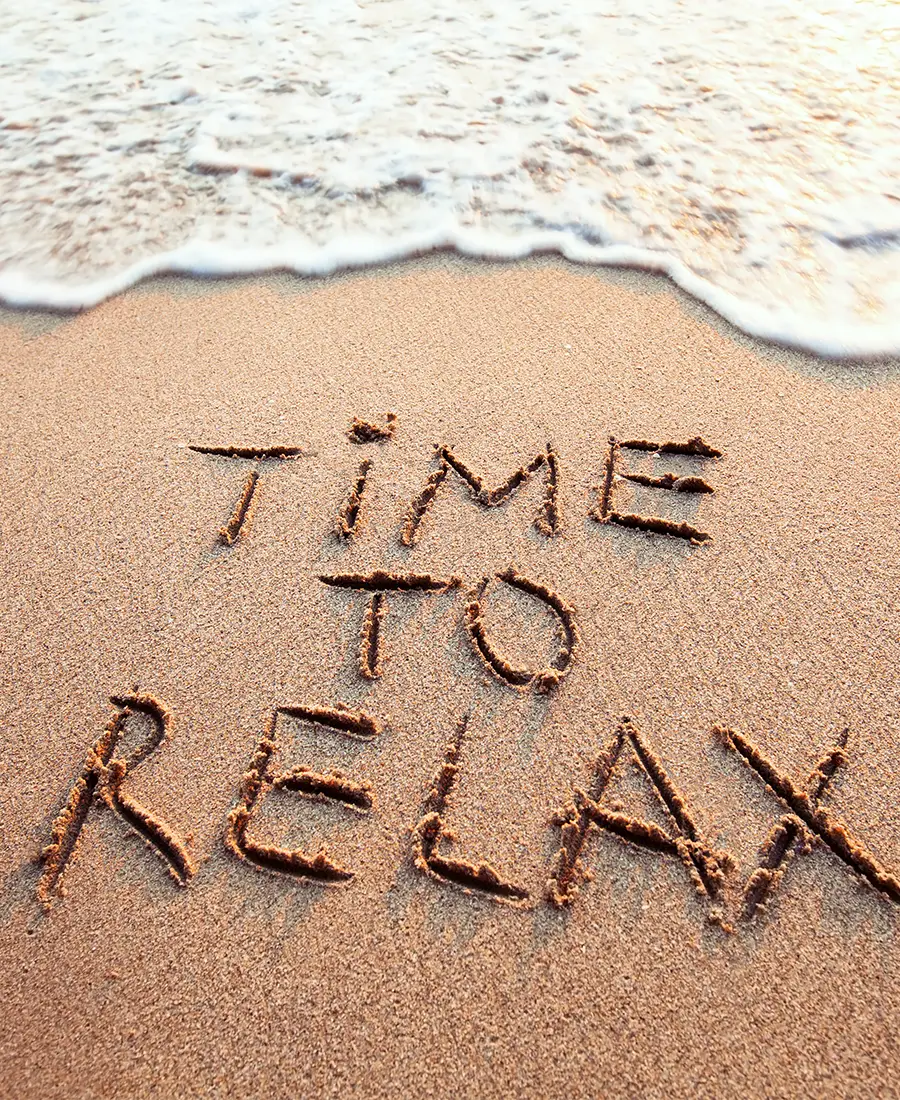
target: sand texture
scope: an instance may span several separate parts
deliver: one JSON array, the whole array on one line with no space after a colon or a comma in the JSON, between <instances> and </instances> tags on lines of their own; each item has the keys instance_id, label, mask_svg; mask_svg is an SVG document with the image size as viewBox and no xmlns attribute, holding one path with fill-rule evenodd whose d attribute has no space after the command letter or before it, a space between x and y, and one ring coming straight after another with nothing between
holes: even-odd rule
<instances>
[{"instance_id":1,"label":"sand texture","mask_svg":"<svg viewBox=\"0 0 900 1100\"><path fill-rule=\"evenodd\" d=\"M11 1098L256 1096L863 1097L900 1095L900 610L900 365L839 366L753 344L660 280L535 262L508 268L442 260L317 282L154 283L65 322L5 314L0 329L2 492L0 496L0 1095Z\"/></svg>"}]
</instances>

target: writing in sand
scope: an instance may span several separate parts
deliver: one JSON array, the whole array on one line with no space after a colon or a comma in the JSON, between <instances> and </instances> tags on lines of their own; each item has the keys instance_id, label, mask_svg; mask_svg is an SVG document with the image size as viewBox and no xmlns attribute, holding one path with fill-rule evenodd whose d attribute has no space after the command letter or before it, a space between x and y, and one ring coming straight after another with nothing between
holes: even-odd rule
<instances>
[{"instance_id":1,"label":"writing in sand","mask_svg":"<svg viewBox=\"0 0 900 1100\"><path fill-rule=\"evenodd\" d=\"M638 723L625 716L611 729L587 777L575 777L567 804L547 807L547 826L558 837L541 892L503 875L487 860L450 855L453 832L448 822L459 780L466 767L467 713L458 720L431 775L423 777L424 798L407 831L409 865L440 885L518 908L570 908L594 874L589 841L598 832L683 865L685 883L696 892L710 921L729 931L763 911L794 860L818 847L884 900L900 903L900 881L850 828L820 804L837 772L848 765L848 730L842 730L806 777L789 776L742 732L715 726L708 733L743 762L771 798L775 819L752 871L737 882L736 860L701 833L697 814ZM579 613L561 593L511 566L490 576L471 578L385 570L321 573L318 583L366 596L353 665L361 680L380 680L389 602L395 594L460 596L464 643L500 688L546 696L558 692L580 654ZM267 798L275 792L289 793L365 819L377 814L377 792L370 783L340 771L281 765L284 730L301 723L362 748L377 742L386 725L379 716L334 700L316 699L275 705L253 750L222 832L226 849L246 867L318 887L351 886L358 872L330 850L281 847L260 838L255 819ZM189 843L131 792L131 775L152 754L160 751L172 735L173 715L163 701L136 688L112 697L113 714L92 746L52 825L50 839L42 852L37 897L46 909L64 895L66 874L96 807L107 807L146 842L177 887L188 887L199 868ZM633 486L699 498L716 490L705 472L634 472L627 459L640 454L665 464L677 457L711 465L724 456L698 436L681 442L610 438L590 518L641 535L703 546L712 536L690 521L630 511L619 502ZM549 539L559 530L559 457L551 444L491 489L447 444L435 445L434 464L409 507L398 534L402 545L413 547L442 486L454 474L476 507L493 508L503 503L534 476L544 483L534 527ZM530 665L509 660L493 636L483 609L500 585L543 605L556 624L555 654L545 663ZM303 447L195 446L199 454L251 463L230 516L217 536L229 548L248 536L265 467L303 456ZM631 760L662 815L654 822L630 815L607 796L612 779ZM351 540L363 529L372 458L365 458L334 520L338 538ZM382 425L355 419L346 434L356 444L386 444L393 438L398 418L389 413Z\"/></svg>"}]
</instances>

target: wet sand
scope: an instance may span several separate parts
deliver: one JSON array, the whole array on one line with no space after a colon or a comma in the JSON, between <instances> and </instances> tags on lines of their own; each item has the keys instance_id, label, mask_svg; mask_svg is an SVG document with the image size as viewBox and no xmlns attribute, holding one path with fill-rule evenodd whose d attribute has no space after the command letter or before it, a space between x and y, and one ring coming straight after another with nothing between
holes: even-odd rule
<instances>
[{"instance_id":1,"label":"wet sand","mask_svg":"<svg viewBox=\"0 0 900 1100\"><path fill-rule=\"evenodd\" d=\"M657 278L579 270L552 261L496 266L443 259L324 281L153 282L73 319L3 314L0 530L2 747L0 758L0 1094L11 1097L148 1096L865 1096L894 1094L900 1062L900 814L898 658L900 363L839 365L753 343Z\"/></svg>"}]
</instances>

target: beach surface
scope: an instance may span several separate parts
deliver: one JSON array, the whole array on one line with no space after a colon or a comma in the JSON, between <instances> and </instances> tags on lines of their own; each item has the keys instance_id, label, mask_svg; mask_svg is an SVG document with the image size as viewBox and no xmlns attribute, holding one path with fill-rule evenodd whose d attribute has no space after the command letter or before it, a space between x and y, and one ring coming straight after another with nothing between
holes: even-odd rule
<instances>
[{"instance_id":1,"label":"beach surface","mask_svg":"<svg viewBox=\"0 0 900 1100\"><path fill-rule=\"evenodd\" d=\"M4 313L0 319L3 491L0 495L0 1003L0 1092L8 1097L199 1096L867 1097L896 1095L900 1056L900 609L900 362L836 363L756 343L660 278L537 260L509 267L440 258L321 280L153 281L75 317Z\"/></svg>"}]
</instances>

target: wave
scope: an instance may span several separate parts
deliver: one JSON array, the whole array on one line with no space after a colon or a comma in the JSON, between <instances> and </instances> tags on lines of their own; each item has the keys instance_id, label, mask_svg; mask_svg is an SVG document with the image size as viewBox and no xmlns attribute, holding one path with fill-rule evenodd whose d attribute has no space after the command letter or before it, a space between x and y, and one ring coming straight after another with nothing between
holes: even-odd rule
<instances>
[{"instance_id":1,"label":"wave","mask_svg":"<svg viewBox=\"0 0 900 1100\"><path fill-rule=\"evenodd\" d=\"M100 0L61 6L53 0L32 0L27 7L0 13L0 299L13 306L84 310L149 276L170 272L210 277L282 270L313 277L452 247L467 256L509 260L548 251L585 265L622 265L662 274L752 336L836 358L876 357L900 353L900 121L897 111L897 28L893 0L761 0L738 11L730 0L583 0L575 9L546 0L333 0Z\"/></svg>"},{"instance_id":2,"label":"wave","mask_svg":"<svg viewBox=\"0 0 900 1100\"><path fill-rule=\"evenodd\" d=\"M388 238L358 234L317 246L277 248L236 248L212 242L193 242L163 254L138 261L125 270L78 286L55 280L44 280L14 273L0 273L0 299L10 307L75 312L91 308L148 278L169 274L222 278L287 271L301 277L322 277L342 271L376 266L443 250L453 250L464 256L491 261L513 261L553 252L574 263L633 269L669 277L676 285L748 335L777 344L831 358L869 359L893 356L900 352L900 323L867 326L860 323L805 321L788 308L776 310L745 301L703 279L672 255L625 245L594 245L581 240L572 232L536 231L512 237L456 225Z\"/></svg>"}]
</instances>

